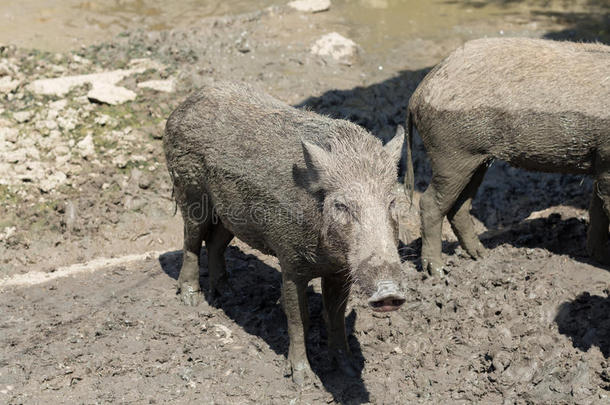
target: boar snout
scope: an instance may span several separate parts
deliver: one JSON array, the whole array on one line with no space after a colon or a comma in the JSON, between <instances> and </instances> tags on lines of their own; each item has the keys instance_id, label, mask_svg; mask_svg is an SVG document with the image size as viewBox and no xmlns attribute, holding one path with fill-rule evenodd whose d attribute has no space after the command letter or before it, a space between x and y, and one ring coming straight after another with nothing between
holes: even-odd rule
<instances>
[{"instance_id":1,"label":"boar snout","mask_svg":"<svg viewBox=\"0 0 610 405\"><path fill-rule=\"evenodd\" d=\"M376 282L377 289L373 295L369 298L368 302L374 311L383 312L395 311L406 301L405 296L401 293L397 284L391 280L384 280Z\"/></svg>"}]
</instances>

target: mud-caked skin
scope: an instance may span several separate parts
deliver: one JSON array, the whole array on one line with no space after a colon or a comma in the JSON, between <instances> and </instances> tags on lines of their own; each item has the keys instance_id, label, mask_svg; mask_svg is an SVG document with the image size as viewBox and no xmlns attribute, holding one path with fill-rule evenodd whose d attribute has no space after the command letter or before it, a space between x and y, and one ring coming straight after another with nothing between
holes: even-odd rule
<instances>
[{"instance_id":1,"label":"mud-caked skin","mask_svg":"<svg viewBox=\"0 0 610 405\"><path fill-rule=\"evenodd\" d=\"M431 163L433 174L430 184L420 200L422 231L422 264L431 274L442 275L443 263L441 257L441 228L443 217L447 217L462 247L474 258L483 257L484 248L475 234L470 214L471 202L492 159L501 159L516 167L539 171L593 175L596 181L590 207L590 221L587 239L587 251L598 261L609 264L610 256L606 248L610 209L610 47L599 44L574 43L522 38L472 40L455 51L428 74L413 94L409 104L407 120L408 136L408 168L404 183L412 191L414 182L411 154L412 125L416 127L422 139Z\"/></svg>"},{"instance_id":2,"label":"mud-caked skin","mask_svg":"<svg viewBox=\"0 0 610 405\"><path fill-rule=\"evenodd\" d=\"M327 323L330 353L343 371L352 375L357 373L351 358L345 332L345 309L351 285L355 283L368 295L372 309L378 311L396 310L404 301L398 282L401 267L397 249L398 228L392 189L397 177L397 167L404 138L403 130L386 145L359 126L343 120L336 120L293 108L246 85L227 83L220 83L205 87L187 99L168 119L164 140L168 168L174 184L174 193L184 221L184 258L178 281L181 299L191 306L201 301L198 259L203 240L207 246L210 294L221 293L228 288L224 251L234 236L263 252L278 256L282 272L282 303L287 319L290 340L288 363L294 381L300 384L316 381L307 359L305 342L309 318L306 296L307 283L313 278L321 277L325 319Z\"/></svg>"}]
</instances>

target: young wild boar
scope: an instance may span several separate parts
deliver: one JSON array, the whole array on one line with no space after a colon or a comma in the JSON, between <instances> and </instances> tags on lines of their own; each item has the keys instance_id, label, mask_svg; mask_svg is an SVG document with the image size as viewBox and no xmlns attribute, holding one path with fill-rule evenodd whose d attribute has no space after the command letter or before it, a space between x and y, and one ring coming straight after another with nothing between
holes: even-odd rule
<instances>
[{"instance_id":1,"label":"young wild boar","mask_svg":"<svg viewBox=\"0 0 610 405\"><path fill-rule=\"evenodd\" d=\"M433 171L432 181L420 201L422 228L422 265L432 274L442 274L441 245L441 221L446 214L462 247L474 258L482 257L484 249L474 232L470 211L472 200L492 159L497 158L524 169L549 172L588 174L595 176L595 184L589 212L590 218L586 250L598 261L608 264L610 257L606 249L610 209L610 47L599 44L574 43L522 38L482 39L469 42L455 51L428 74L416 90L409 103L407 122L409 169L404 183L413 191L413 171L410 159L412 124L416 127L424 143Z\"/></svg>"},{"instance_id":2,"label":"young wild boar","mask_svg":"<svg viewBox=\"0 0 610 405\"><path fill-rule=\"evenodd\" d=\"M178 281L182 300L189 305L197 304L201 298L198 262L202 240L207 244L210 294L221 293L227 286L224 251L234 236L262 252L278 256L282 272L282 302L287 319L290 342L288 360L294 382L300 384L315 379L307 360L305 341L308 319L306 287L311 278L322 277L322 290L331 354L345 373L356 374L346 341L345 311L350 285L355 281L368 296L368 302L374 311L393 311L405 301L399 286L401 264L397 250L397 221L391 188L397 179L397 167L404 138L403 130L385 146L367 131L348 121L332 119L291 107L248 86L228 83L220 83L203 88L190 97L169 117L164 138L164 148L177 202L184 220L184 257Z\"/></svg>"}]
</instances>

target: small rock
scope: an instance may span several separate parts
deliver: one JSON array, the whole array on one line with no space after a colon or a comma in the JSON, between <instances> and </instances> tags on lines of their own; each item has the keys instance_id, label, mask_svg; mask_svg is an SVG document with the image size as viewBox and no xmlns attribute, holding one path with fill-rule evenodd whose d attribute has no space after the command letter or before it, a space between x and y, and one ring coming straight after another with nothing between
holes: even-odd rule
<instances>
[{"instance_id":1,"label":"small rock","mask_svg":"<svg viewBox=\"0 0 610 405\"><path fill-rule=\"evenodd\" d=\"M15 64L11 62L8 59L4 58L0 60L0 76L13 75L14 75L19 72L19 67ZM0 50L3 49L3 45L0 45Z\"/></svg>"},{"instance_id":2,"label":"small rock","mask_svg":"<svg viewBox=\"0 0 610 405\"><path fill-rule=\"evenodd\" d=\"M53 153L57 156L62 156L66 155L70 153L70 150L66 145L60 144L54 148L52 153Z\"/></svg>"},{"instance_id":3,"label":"small rock","mask_svg":"<svg viewBox=\"0 0 610 405\"><path fill-rule=\"evenodd\" d=\"M145 175L144 175L139 179L138 186L142 189L148 189L150 186L152 182L152 180L151 176Z\"/></svg>"},{"instance_id":4,"label":"small rock","mask_svg":"<svg viewBox=\"0 0 610 405\"><path fill-rule=\"evenodd\" d=\"M242 32L239 38L235 41L235 45L237 50L242 53L247 53L251 51L251 49L247 39L247 32Z\"/></svg>"},{"instance_id":5,"label":"small rock","mask_svg":"<svg viewBox=\"0 0 610 405\"><path fill-rule=\"evenodd\" d=\"M49 103L48 107L50 111L53 111L58 112L66 107L68 103L67 99L62 99Z\"/></svg>"},{"instance_id":6,"label":"small rock","mask_svg":"<svg viewBox=\"0 0 610 405\"><path fill-rule=\"evenodd\" d=\"M6 127L0 127L0 141L4 139L4 140L12 143L16 143L18 139L19 132L16 128Z\"/></svg>"},{"instance_id":7,"label":"small rock","mask_svg":"<svg viewBox=\"0 0 610 405\"><path fill-rule=\"evenodd\" d=\"M52 120L43 120L45 121L41 121L43 128L48 128L46 129L52 130L57 129L58 126L56 121Z\"/></svg>"},{"instance_id":8,"label":"small rock","mask_svg":"<svg viewBox=\"0 0 610 405\"><path fill-rule=\"evenodd\" d=\"M16 149L18 150L9 151L4 153L4 157L8 163L12 163L23 162L26 160L26 153L24 149Z\"/></svg>"},{"instance_id":9,"label":"small rock","mask_svg":"<svg viewBox=\"0 0 610 405\"><path fill-rule=\"evenodd\" d=\"M126 88L105 83L96 83L92 89L87 94L88 99L93 102L115 105L134 100L136 97L136 93Z\"/></svg>"},{"instance_id":10,"label":"small rock","mask_svg":"<svg viewBox=\"0 0 610 405\"><path fill-rule=\"evenodd\" d=\"M0 233L0 241L4 241L9 239L12 235L14 235L16 231L16 227L14 226L10 227L5 227L3 231L1 232Z\"/></svg>"},{"instance_id":11,"label":"small rock","mask_svg":"<svg viewBox=\"0 0 610 405\"><path fill-rule=\"evenodd\" d=\"M319 12L326 11L330 9L331 4L330 0L296 0L286 4L290 7L299 11L306 12L310 12L314 13Z\"/></svg>"},{"instance_id":12,"label":"small rock","mask_svg":"<svg viewBox=\"0 0 610 405\"><path fill-rule=\"evenodd\" d=\"M105 114L101 114L94 119L94 123L99 124L97 125L103 126L105 125L109 122L110 118L111 117Z\"/></svg>"},{"instance_id":13,"label":"small rock","mask_svg":"<svg viewBox=\"0 0 610 405\"><path fill-rule=\"evenodd\" d=\"M112 86L129 76L134 74L141 73L149 69L161 70L163 66L156 62L149 59L135 59L129 62L130 69L122 69L111 71L83 75L67 76L62 77L34 80L28 87L31 91L37 94L62 96L69 92L72 88L83 85L87 83L91 84L93 88L100 86Z\"/></svg>"},{"instance_id":14,"label":"small rock","mask_svg":"<svg viewBox=\"0 0 610 405\"><path fill-rule=\"evenodd\" d=\"M146 88L158 91L165 92L173 92L175 89L175 82L173 78L170 78L165 80L151 80L138 83L138 88Z\"/></svg>"},{"instance_id":15,"label":"small rock","mask_svg":"<svg viewBox=\"0 0 610 405\"><path fill-rule=\"evenodd\" d=\"M32 117L33 116L33 112L32 111L24 110L25 111L20 111L13 113L13 118L19 123L23 123L29 121Z\"/></svg>"},{"instance_id":16,"label":"small rock","mask_svg":"<svg viewBox=\"0 0 610 405\"><path fill-rule=\"evenodd\" d=\"M14 80L9 76L2 76L4 77L0 77L0 93L9 93L15 90L19 86L21 82L18 80Z\"/></svg>"},{"instance_id":17,"label":"small rock","mask_svg":"<svg viewBox=\"0 0 610 405\"><path fill-rule=\"evenodd\" d=\"M117 167L120 168L124 168L126 167L129 160L128 159L125 155L119 154L121 155L116 156L112 159L112 163Z\"/></svg>"},{"instance_id":18,"label":"small rock","mask_svg":"<svg viewBox=\"0 0 610 405\"><path fill-rule=\"evenodd\" d=\"M40 160L40 154L37 148L32 146L25 149L26 157L27 158L32 159L37 161Z\"/></svg>"},{"instance_id":19,"label":"small rock","mask_svg":"<svg viewBox=\"0 0 610 405\"><path fill-rule=\"evenodd\" d=\"M87 158L92 156L95 154L95 150L92 135L89 133L80 141L75 145L78 149L80 154L83 158Z\"/></svg>"},{"instance_id":20,"label":"small rock","mask_svg":"<svg viewBox=\"0 0 610 405\"><path fill-rule=\"evenodd\" d=\"M86 65L92 64L90 60L80 56L76 54L73 54L72 57L74 62Z\"/></svg>"},{"instance_id":21,"label":"small rock","mask_svg":"<svg viewBox=\"0 0 610 405\"><path fill-rule=\"evenodd\" d=\"M355 42L335 32L333 32L323 36L312 46L311 51L314 54L322 56L329 56L334 59L343 63L351 64L357 53L358 47Z\"/></svg>"},{"instance_id":22,"label":"small rock","mask_svg":"<svg viewBox=\"0 0 610 405\"><path fill-rule=\"evenodd\" d=\"M64 183L67 179L66 174L60 171L57 171L48 176L40 181L39 187L41 191L47 193L53 190L59 185Z\"/></svg>"}]
</instances>

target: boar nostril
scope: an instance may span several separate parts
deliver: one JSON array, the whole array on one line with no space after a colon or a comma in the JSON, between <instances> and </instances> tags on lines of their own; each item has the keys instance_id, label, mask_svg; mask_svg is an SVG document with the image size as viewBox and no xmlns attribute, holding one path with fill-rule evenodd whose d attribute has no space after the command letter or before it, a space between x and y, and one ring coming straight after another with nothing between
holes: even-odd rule
<instances>
[{"instance_id":1,"label":"boar nostril","mask_svg":"<svg viewBox=\"0 0 610 405\"><path fill-rule=\"evenodd\" d=\"M406 300L402 298L392 297L388 297L380 300L370 301L370 304L374 311L383 312L387 312L397 310Z\"/></svg>"}]
</instances>

